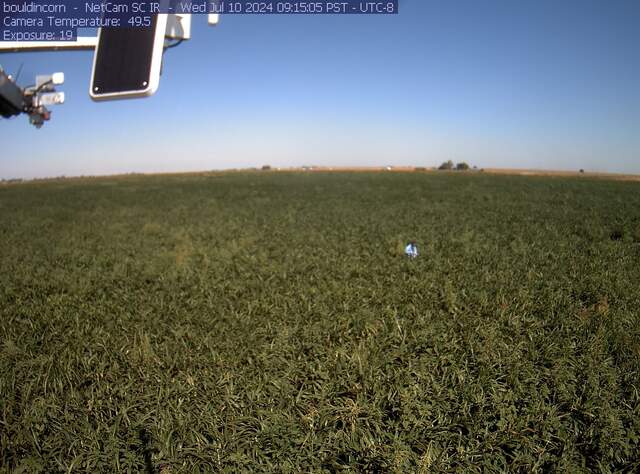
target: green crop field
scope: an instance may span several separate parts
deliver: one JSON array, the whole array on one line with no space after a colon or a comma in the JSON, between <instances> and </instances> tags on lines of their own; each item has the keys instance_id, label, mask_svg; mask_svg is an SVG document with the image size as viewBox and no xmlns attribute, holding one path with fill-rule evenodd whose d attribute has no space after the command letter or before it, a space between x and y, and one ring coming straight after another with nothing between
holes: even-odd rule
<instances>
[{"instance_id":1,"label":"green crop field","mask_svg":"<svg viewBox=\"0 0 640 474\"><path fill-rule=\"evenodd\" d=\"M0 186L0 472L142 472L167 474L201 472L638 472L640 463L640 184L584 178L496 176L466 173L251 173L73 179ZM415 238L421 255L412 261L403 256L403 246Z\"/></svg>"}]
</instances>

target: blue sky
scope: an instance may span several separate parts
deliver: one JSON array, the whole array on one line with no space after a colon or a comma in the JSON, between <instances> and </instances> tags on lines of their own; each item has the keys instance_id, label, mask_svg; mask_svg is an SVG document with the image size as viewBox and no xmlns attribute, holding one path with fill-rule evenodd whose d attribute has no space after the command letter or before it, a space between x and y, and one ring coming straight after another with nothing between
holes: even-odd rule
<instances>
[{"instance_id":1,"label":"blue sky","mask_svg":"<svg viewBox=\"0 0 640 474\"><path fill-rule=\"evenodd\" d=\"M66 103L52 108L54 117L39 131L29 125L26 116L0 121L0 178L203 170L240 167L320 165L337 166L394 165L433 166L450 159L484 167L567 169L640 173L640 2L636 0L465 1L400 0L399 16L224 16L215 28L207 26L205 16L192 18L192 39L166 52L159 91L152 98L94 104L88 97L92 52L67 52L0 54L0 64L11 73L23 65L20 82L24 85L37 74L64 70Z\"/></svg>"}]
</instances>

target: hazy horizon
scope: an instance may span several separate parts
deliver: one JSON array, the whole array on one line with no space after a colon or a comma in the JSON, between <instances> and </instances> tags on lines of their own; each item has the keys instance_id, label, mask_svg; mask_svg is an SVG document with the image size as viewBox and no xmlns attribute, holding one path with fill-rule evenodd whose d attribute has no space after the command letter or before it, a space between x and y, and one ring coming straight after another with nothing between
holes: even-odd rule
<instances>
[{"instance_id":1,"label":"hazy horizon","mask_svg":"<svg viewBox=\"0 0 640 474\"><path fill-rule=\"evenodd\" d=\"M19 83L26 86L38 74L65 71L66 104L52 107L52 120L36 131L24 116L0 121L0 179L190 171L259 167L267 163L273 167L326 166L437 166L448 159L484 168L576 170L640 174L640 55L636 52L640 41L640 3L628 0L607 3L593 0L511 2L498 0L481 4L468 0L443 4L429 1L401 0L398 16L223 16L217 28L207 27L205 17L193 16L192 39L165 53L162 79L157 94L151 98L94 104L87 95L93 52L0 53L0 64L10 74L22 69Z\"/></svg>"}]
</instances>

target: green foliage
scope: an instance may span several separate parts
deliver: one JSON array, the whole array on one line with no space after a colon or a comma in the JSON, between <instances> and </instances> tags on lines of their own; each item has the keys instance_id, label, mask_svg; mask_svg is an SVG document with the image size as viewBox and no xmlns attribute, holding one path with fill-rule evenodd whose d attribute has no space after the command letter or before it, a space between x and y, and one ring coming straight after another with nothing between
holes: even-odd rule
<instances>
[{"instance_id":1,"label":"green foliage","mask_svg":"<svg viewBox=\"0 0 640 474\"><path fill-rule=\"evenodd\" d=\"M640 222L638 222L633 224L631 232L631 236L632 238L635 243L640 243Z\"/></svg>"},{"instance_id":2,"label":"green foliage","mask_svg":"<svg viewBox=\"0 0 640 474\"><path fill-rule=\"evenodd\" d=\"M640 458L640 300L637 231L640 220L640 193L636 183L581 179L494 176L482 174L376 173L248 173L62 180L0 187L0 472L337 472L637 472ZM409 238L418 241L420 258L408 260L402 250ZM624 234L620 240L609 237L616 228Z\"/></svg>"},{"instance_id":3,"label":"green foliage","mask_svg":"<svg viewBox=\"0 0 640 474\"><path fill-rule=\"evenodd\" d=\"M449 160L445 162L444 162L440 165L438 169L441 170L453 170L454 166L454 165L453 161Z\"/></svg>"},{"instance_id":4,"label":"green foliage","mask_svg":"<svg viewBox=\"0 0 640 474\"><path fill-rule=\"evenodd\" d=\"M470 166L465 162L461 162L456 164L456 168L455 169L459 171L465 171L470 169Z\"/></svg>"}]
</instances>

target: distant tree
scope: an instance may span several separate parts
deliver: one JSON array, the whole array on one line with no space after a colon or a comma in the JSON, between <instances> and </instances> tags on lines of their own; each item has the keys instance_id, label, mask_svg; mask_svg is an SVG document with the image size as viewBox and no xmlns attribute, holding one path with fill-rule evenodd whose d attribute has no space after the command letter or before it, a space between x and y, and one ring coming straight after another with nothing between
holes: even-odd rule
<instances>
[{"instance_id":1,"label":"distant tree","mask_svg":"<svg viewBox=\"0 0 640 474\"><path fill-rule=\"evenodd\" d=\"M463 171L468 170L470 169L469 165L465 162L461 162L457 164L455 169L459 171Z\"/></svg>"},{"instance_id":2,"label":"distant tree","mask_svg":"<svg viewBox=\"0 0 640 474\"><path fill-rule=\"evenodd\" d=\"M269 165L263 165L261 169L264 171L267 171L271 170L271 166Z\"/></svg>"},{"instance_id":3,"label":"distant tree","mask_svg":"<svg viewBox=\"0 0 640 474\"><path fill-rule=\"evenodd\" d=\"M441 170L452 170L454 166L454 163L450 160L446 161L448 162L443 162L439 167L438 169Z\"/></svg>"},{"instance_id":4,"label":"distant tree","mask_svg":"<svg viewBox=\"0 0 640 474\"><path fill-rule=\"evenodd\" d=\"M584 173L585 172L584 169L580 169L579 171L580 173Z\"/></svg>"}]
</instances>

